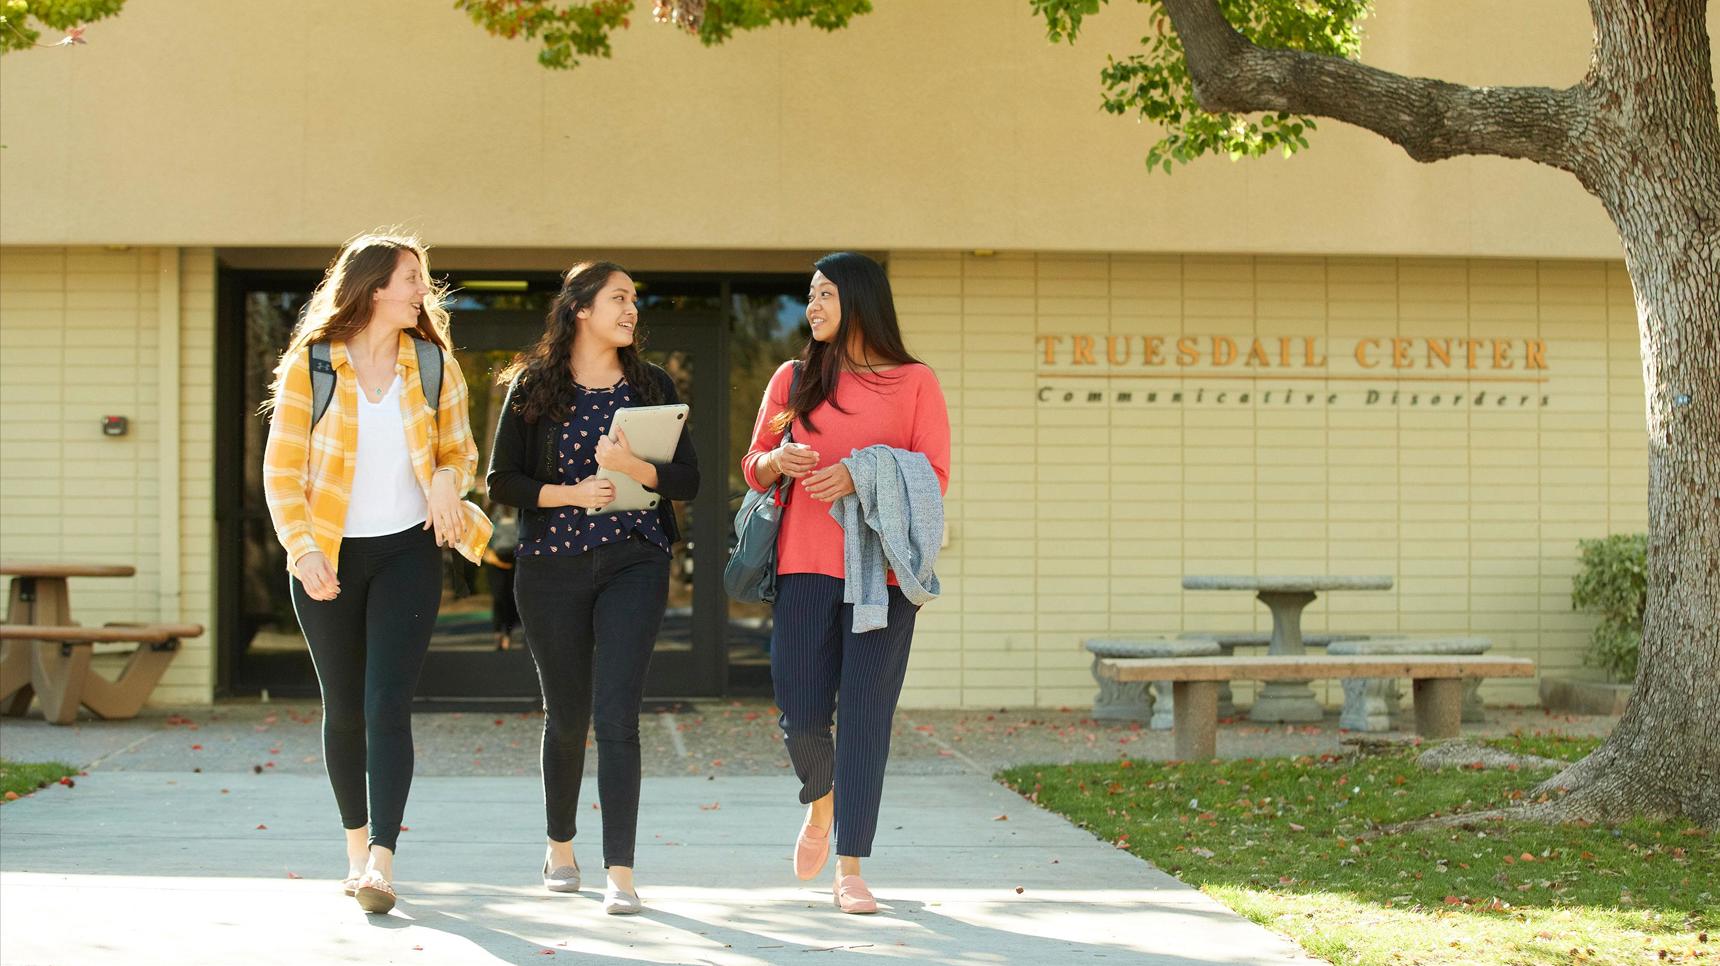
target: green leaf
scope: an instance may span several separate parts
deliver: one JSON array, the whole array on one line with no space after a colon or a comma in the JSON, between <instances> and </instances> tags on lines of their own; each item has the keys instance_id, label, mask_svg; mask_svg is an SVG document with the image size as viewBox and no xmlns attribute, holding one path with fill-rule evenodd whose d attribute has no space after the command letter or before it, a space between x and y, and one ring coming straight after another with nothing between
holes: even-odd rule
<instances>
[{"instance_id":1,"label":"green leaf","mask_svg":"<svg viewBox=\"0 0 1720 966\"><path fill-rule=\"evenodd\" d=\"M1304 133L1316 127L1312 118L1272 111L1253 116L1205 113L1198 104L1178 36L1168 28L1168 16L1160 0L1138 0L1147 10L1155 32L1140 39L1140 50L1122 57L1110 56L1100 72L1103 110L1114 115L1132 114L1161 128L1161 139L1148 149L1148 169L1160 167L1161 158L1186 163L1206 154L1223 154L1234 161L1279 150L1287 157L1309 145ZM1246 38L1260 46L1352 58L1360 51L1360 21L1371 12L1371 0L1219 0L1223 14ZM1097 13L1102 0L1032 0L1034 11L1045 20L1050 40L1073 39L1084 17Z\"/></svg>"},{"instance_id":2,"label":"green leaf","mask_svg":"<svg viewBox=\"0 0 1720 966\"><path fill-rule=\"evenodd\" d=\"M630 28L634 0L588 0L581 2L542 0L454 0L454 7L467 13L474 22L491 34L508 39L541 40L543 46L537 58L543 66L554 69L573 69L585 57L612 57L611 36L616 30ZM835 30L845 26L855 17L872 11L871 0L707 0L697 19L676 22L706 45L718 45L738 32L759 29L776 24L806 23L822 30Z\"/></svg>"},{"instance_id":3,"label":"green leaf","mask_svg":"<svg viewBox=\"0 0 1720 966\"><path fill-rule=\"evenodd\" d=\"M44 42L40 31L30 21L57 32L62 32L116 15L124 5L125 0L8 0L0 8L0 53L28 49ZM50 45L59 38L49 38L46 44Z\"/></svg>"}]
</instances>

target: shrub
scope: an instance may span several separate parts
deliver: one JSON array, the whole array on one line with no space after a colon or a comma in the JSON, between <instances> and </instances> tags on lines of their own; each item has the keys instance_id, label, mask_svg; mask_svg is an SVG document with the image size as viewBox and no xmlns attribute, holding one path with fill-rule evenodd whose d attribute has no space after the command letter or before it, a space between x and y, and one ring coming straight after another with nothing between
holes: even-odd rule
<instances>
[{"instance_id":1,"label":"shrub","mask_svg":"<svg viewBox=\"0 0 1720 966\"><path fill-rule=\"evenodd\" d=\"M1576 609L1601 615L1591 637L1591 649L1585 663L1600 667L1615 681L1633 681L1636 676L1646 597L1646 534L1617 534L1606 538L1580 541L1580 567L1573 579L1572 605Z\"/></svg>"}]
</instances>

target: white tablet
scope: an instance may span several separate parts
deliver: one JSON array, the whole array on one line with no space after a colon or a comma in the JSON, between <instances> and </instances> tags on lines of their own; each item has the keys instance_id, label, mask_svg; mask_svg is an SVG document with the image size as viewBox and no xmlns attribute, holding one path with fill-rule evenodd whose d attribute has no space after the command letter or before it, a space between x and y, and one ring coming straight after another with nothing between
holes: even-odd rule
<instances>
[{"instance_id":1,"label":"white tablet","mask_svg":"<svg viewBox=\"0 0 1720 966\"><path fill-rule=\"evenodd\" d=\"M682 433L686 427L689 407L686 403L654 406L620 408L614 414L607 434L613 435L619 430L624 431L634 454L642 459L658 464L672 461ZM616 492L616 499L600 509L589 512L596 514L609 514L657 508L661 498L659 494L646 490L642 485L622 472L600 468L595 476L612 482Z\"/></svg>"}]
</instances>

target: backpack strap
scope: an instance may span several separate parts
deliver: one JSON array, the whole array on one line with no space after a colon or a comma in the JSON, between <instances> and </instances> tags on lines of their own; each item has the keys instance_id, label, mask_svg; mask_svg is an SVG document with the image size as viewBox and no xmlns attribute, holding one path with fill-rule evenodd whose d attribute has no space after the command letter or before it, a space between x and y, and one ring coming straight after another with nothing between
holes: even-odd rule
<instances>
[{"instance_id":1,"label":"backpack strap","mask_svg":"<svg viewBox=\"0 0 1720 966\"><path fill-rule=\"evenodd\" d=\"M317 425L331 403L336 383L336 374L332 365L330 343L325 341L311 344L309 355L312 389L312 426ZM443 357L441 349L434 343L412 335L418 363L421 387L432 414L437 413L443 376Z\"/></svg>"},{"instance_id":2,"label":"backpack strap","mask_svg":"<svg viewBox=\"0 0 1720 966\"><path fill-rule=\"evenodd\" d=\"M409 332L412 338L417 358L422 391L433 415L437 412L443 375L443 356L441 348L434 343Z\"/></svg>"},{"instance_id":3,"label":"backpack strap","mask_svg":"<svg viewBox=\"0 0 1720 966\"><path fill-rule=\"evenodd\" d=\"M336 374L331 362L330 343L326 341L311 344L308 356L312 390L312 411L311 426L314 427L320 420L331 402L336 382Z\"/></svg>"}]
</instances>

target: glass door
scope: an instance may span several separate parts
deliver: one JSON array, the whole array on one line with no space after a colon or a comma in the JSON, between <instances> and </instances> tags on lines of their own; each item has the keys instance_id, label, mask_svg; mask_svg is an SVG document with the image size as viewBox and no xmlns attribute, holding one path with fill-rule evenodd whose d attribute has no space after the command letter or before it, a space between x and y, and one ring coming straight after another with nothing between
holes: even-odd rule
<instances>
[{"instance_id":1,"label":"glass door","mask_svg":"<svg viewBox=\"0 0 1720 966\"><path fill-rule=\"evenodd\" d=\"M671 322L653 322L647 313L645 359L664 368L675 380L680 399L690 406L689 428L700 457L704 483L696 500L674 506L682 539L673 552L667 609L646 682L649 697L697 697L724 693L721 613L724 600L720 578L724 556L721 465L724 444L721 422L709 416L722 410L721 350L721 319L679 312ZM418 690L421 698L536 698L539 688L524 629L512 628L506 651L500 648L498 616L508 612L511 573L491 563L476 568L450 557L451 574ZM517 347L528 344L541 330L541 315L523 311L515 325L492 310L480 324L468 324L456 315L455 328L461 348L457 355L469 382L473 431L479 442L481 466L487 466L505 388L496 381ZM483 503L494 521L509 510Z\"/></svg>"},{"instance_id":2,"label":"glass door","mask_svg":"<svg viewBox=\"0 0 1720 966\"><path fill-rule=\"evenodd\" d=\"M769 608L728 601L719 579L732 537L731 519L744 489L738 467L769 372L804 342L802 278L653 277L639 276L646 336L645 357L672 374L691 413L691 431L700 457L702 484L697 499L676 507L682 538L673 558L669 605L646 686L653 697L696 697L733 693L768 694ZM268 423L257 413L281 350L318 277L301 271L225 271L220 283L216 503L219 548L220 686L223 694L317 695L314 673L288 598L284 554L276 542L262 494L261 455ZM441 612L418 689L421 699L537 700L538 684L524 635L516 630L503 650L497 631L498 611L505 611L505 578L492 566L471 566L449 553ZM471 497L496 519L500 508L489 504L481 486L505 389L495 379L514 353L537 338L560 279L552 274L520 273L504 278L456 273L452 310L457 359L468 382L472 431L479 445L479 488Z\"/></svg>"}]
</instances>

